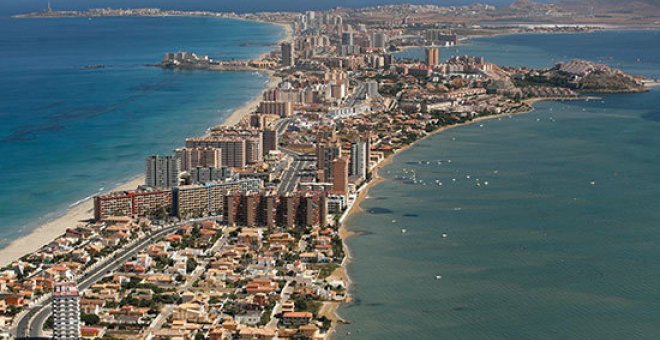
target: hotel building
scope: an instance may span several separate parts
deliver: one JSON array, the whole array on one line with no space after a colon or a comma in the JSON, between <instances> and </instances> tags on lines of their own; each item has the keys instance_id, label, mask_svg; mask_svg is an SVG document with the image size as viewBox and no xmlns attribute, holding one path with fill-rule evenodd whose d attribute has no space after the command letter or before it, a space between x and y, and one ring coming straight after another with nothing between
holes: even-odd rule
<instances>
[{"instance_id":1,"label":"hotel building","mask_svg":"<svg viewBox=\"0 0 660 340\"><path fill-rule=\"evenodd\" d=\"M97 221L101 221L112 216L150 216L163 209L168 210L172 207L172 190L158 190L147 188L141 190L135 191L119 191L97 196L94 197L94 216Z\"/></svg>"},{"instance_id":2,"label":"hotel building","mask_svg":"<svg viewBox=\"0 0 660 340\"><path fill-rule=\"evenodd\" d=\"M293 113L293 106L292 102L288 101L261 101L258 108L258 113L267 114L275 114L281 117L290 117Z\"/></svg>"},{"instance_id":3,"label":"hotel building","mask_svg":"<svg viewBox=\"0 0 660 340\"><path fill-rule=\"evenodd\" d=\"M222 149L221 156L221 162L224 166L231 167L244 167L248 164L247 157L247 143L245 139L237 138L207 137L201 137L197 138L190 138L186 139L186 148L204 148L206 147Z\"/></svg>"},{"instance_id":4,"label":"hotel building","mask_svg":"<svg viewBox=\"0 0 660 340\"><path fill-rule=\"evenodd\" d=\"M224 210L224 198L228 193L235 192L259 191L261 187L261 181L257 179L243 179L223 182L213 182L202 185L187 185L173 188L173 214L180 218L222 214Z\"/></svg>"},{"instance_id":5,"label":"hotel building","mask_svg":"<svg viewBox=\"0 0 660 340\"><path fill-rule=\"evenodd\" d=\"M175 150L175 156L181 161L181 171L189 171L194 168L199 167L209 167L218 168L222 167L222 150L218 148L204 147L200 148L180 148Z\"/></svg>"}]
</instances>

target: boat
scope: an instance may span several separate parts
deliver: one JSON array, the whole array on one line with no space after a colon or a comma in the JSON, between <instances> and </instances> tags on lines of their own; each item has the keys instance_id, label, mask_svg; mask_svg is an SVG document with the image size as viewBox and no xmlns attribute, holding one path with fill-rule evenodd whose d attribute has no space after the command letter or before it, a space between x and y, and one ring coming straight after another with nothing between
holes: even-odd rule
<instances>
[{"instance_id":1,"label":"boat","mask_svg":"<svg viewBox=\"0 0 660 340\"><path fill-rule=\"evenodd\" d=\"M405 229L401 229L402 234L403 233L406 233L408 231Z\"/></svg>"},{"instance_id":2,"label":"boat","mask_svg":"<svg viewBox=\"0 0 660 340\"><path fill-rule=\"evenodd\" d=\"M101 64L97 64L95 65L86 65L81 67L81 68L86 69L98 69L105 68L105 65Z\"/></svg>"}]
</instances>

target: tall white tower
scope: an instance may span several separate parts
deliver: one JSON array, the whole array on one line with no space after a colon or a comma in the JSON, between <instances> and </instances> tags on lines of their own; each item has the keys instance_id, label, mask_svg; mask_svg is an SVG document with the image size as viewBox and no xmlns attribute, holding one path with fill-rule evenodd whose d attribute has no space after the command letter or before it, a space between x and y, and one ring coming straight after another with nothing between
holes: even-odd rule
<instances>
[{"instance_id":1,"label":"tall white tower","mask_svg":"<svg viewBox=\"0 0 660 340\"><path fill-rule=\"evenodd\" d=\"M75 282L59 282L54 285L52 301L54 326L53 329L53 338L59 340L80 339L81 335L80 330L80 317L79 294L77 286Z\"/></svg>"}]
</instances>

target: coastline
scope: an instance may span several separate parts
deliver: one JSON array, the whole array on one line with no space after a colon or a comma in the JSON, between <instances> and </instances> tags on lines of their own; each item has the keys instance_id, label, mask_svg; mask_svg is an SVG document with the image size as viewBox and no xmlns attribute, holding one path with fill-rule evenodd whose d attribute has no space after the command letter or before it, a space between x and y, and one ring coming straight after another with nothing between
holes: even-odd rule
<instances>
[{"instance_id":1,"label":"coastline","mask_svg":"<svg viewBox=\"0 0 660 340\"><path fill-rule=\"evenodd\" d=\"M34 252L63 234L68 229L74 227L79 223L93 218L93 199L89 198L69 208L62 215L46 221L33 229L28 233L10 242L4 247L0 249L0 267L6 266L26 255ZM278 85L281 78L274 77L273 72L267 71L268 81L264 88L252 99L236 109L228 116L224 120L221 124L230 125L236 125L246 116L256 108L261 100L263 92ZM144 183L144 176L141 174L134 176L129 180L105 192L132 190ZM290 25L273 23L272 24L284 30L284 40L292 38L292 30Z\"/></svg>"},{"instance_id":2,"label":"coastline","mask_svg":"<svg viewBox=\"0 0 660 340\"><path fill-rule=\"evenodd\" d=\"M343 318L337 310L344 304L350 304L352 300L350 287L352 282L349 275L347 266L351 261L350 249L345 240L360 234L357 231L351 230L347 227L347 221L354 215L363 211L360 204L367 199L370 189L387 180L379 175L379 171L394 161L395 157L411 148L419 142L437 134L444 132L451 129L470 125L489 120L499 119L510 116L526 114L533 112L534 110L533 104L543 101L557 101L557 98L532 98L522 101L531 106L530 110L513 113L498 114L480 117L474 119L470 121L458 124L444 126L401 148L389 155L372 169L372 179L361 188L355 200L343 217L338 230L343 245L345 256L340 267L335 270L329 277L333 279L342 279L345 283L347 294L347 299L342 302L324 302L320 314L332 320L333 324L328 333L328 337L332 340L332 336L337 330L336 328L338 323L351 323ZM579 98L574 100L587 99L585 98Z\"/></svg>"}]
</instances>

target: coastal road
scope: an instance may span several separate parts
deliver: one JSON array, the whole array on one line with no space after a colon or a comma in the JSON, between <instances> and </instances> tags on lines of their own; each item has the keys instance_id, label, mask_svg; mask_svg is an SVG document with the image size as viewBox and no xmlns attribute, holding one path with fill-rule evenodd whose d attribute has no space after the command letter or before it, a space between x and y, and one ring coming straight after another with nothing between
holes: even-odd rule
<instances>
[{"instance_id":1,"label":"coastal road","mask_svg":"<svg viewBox=\"0 0 660 340\"><path fill-rule=\"evenodd\" d=\"M278 188L278 193L283 194L289 192L294 192L301 178L300 174L302 170L308 167L314 163L314 162L308 160L304 160L297 154L290 152L284 151L291 157L293 157L293 161L290 166L286 169L284 171L281 178L281 182Z\"/></svg>"},{"instance_id":2,"label":"coastal road","mask_svg":"<svg viewBox=\"0 0 660 340\"><path fill-rule=\"evenodd\" d=\"M137 242L124 252L117 255L91 271L83 275L82 279L78 283L79 291L83 291L102 279L106 275L115 270L128 260L154 242L162 238L178 228L180 224L165 228L149 236L145 237ZM33 306L22 318L18 323L16 333L16 338L21 339L31 339L43 337L43 327L46 320L51 314L51 305L52 299L50 298L40 304Z\"/></svg>"}]
</instances>

